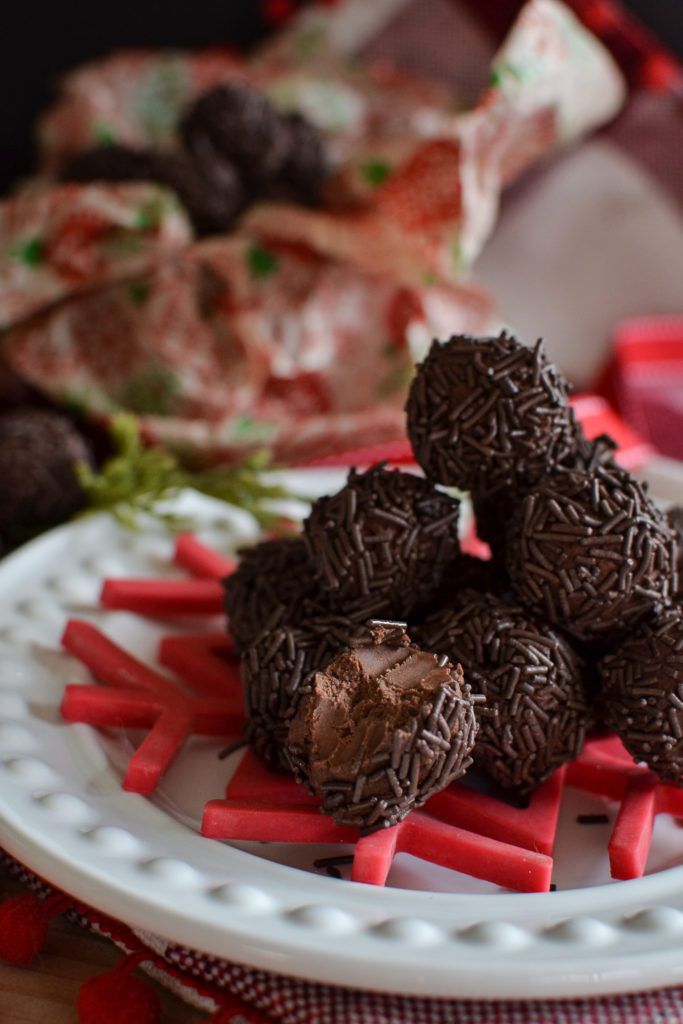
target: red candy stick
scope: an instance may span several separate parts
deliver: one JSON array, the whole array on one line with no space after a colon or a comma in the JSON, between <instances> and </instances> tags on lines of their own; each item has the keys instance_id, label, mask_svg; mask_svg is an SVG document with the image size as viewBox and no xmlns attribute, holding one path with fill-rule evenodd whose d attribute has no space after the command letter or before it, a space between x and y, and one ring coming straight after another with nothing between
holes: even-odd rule
<instances>
[{"instance_id":1,"label":"red candy stick","mask_svg":"<svg viewBox=\"0 0 683 1024\"><path fill-rule=\"evenodd\" d=\"M160 641L158 656L159 663L173 671L194 689L201 692L218 696L232 694L239 696L243 708L241 677L239 659L233 654L234 646L233 639L226 634L207 633L165 637Z\"/></svg>"},{"instance_id":2,"label":"red candy stick","mask_svg":"<svg viewBox=\"0 0 683 1024\"><path fill-rule=\"evenodd\" d=\"M66 686L61 708L63 718L68 721L83 721L97 726L146 727L152 730L130 760L123 784L124 788L146 794L152 793L159 780L190 733L227 736L239 733L243 724L242 701L239 693L222 699L189 693L121 649L89 623L72 620L67 625L62 641L64 647L87 665L96 677L114 687L113 691L97 686Z\"/></svg>"},{"instance_id":3,"label":"red candy stick","mask_svg":"<svg viewBox=\"0 0 683 1024\"><path fill-rule=\"evenodd\" d=\"M361 838L356 845L352 879L377 884L384 884L394 853L407 852L445 867L518 891L547 891L550 886L553 861L551 857L478 835L437 820L419 811L414 811L397 826Z\"/></svg>"},{"instance_id":4,"label":"red candy stick","mask_svg":"<svg viewBox=\"0 0 683 1024\"><path fill-rule=\"evenodd\" d=\"M237 564L212 549L204 545L193 534L181 534L176 539L173 560L176 565L184 568L195 576L219 581L234 572Z\"/></svg>"},{"instance_id":5,"label":"red candy stick","mask_svg":"<svg viewBox=\"0 0 683 1024\"><path fill-rule=\"evenodd\" d=\"M389 828L380 830L360 838L355 847L351 879L355 881L378 886L385 886L397 849L397 845L401 832L401 824Z\"/></svg>"},{"instance_id":6,"label":"red candy stick","mask_svg":"<svg viewBox=\"0 0 683 1024\"><path fill-rule=\"evenodd\" d=\"M320 808L322 800L310 794L304 786L296 782L293 776L282 771L271 770L263 759L248 748L244 753L226 788L226 798L231 801L261 802L265 804L295 804Z\"/></svg>"},{"instance_id":7,"label":"red candy stick","mask_svg":"<svg viewBox=\"0 0 683 1024\"><path fill-rule=\"evenodd\" d=\"M443 820L490 838L548 855L552 854L565 778L565 770L561 768L535 790L526 808L518 808L469 788L456 782L430 799L425 806L425 810Z\"/></svg>"},{"instance_id":8,"label":"red candy stick","mask_svg":"<svg viewBox=\"0 0 683 1024\"><path fill-rule=\"evenodd\" d=\"M630 879L642 876L648 856L652 835L656 806L656 781L647 773L640 777L633 777L629 780L622 800L620 809L608 847L611 875L617 879Z\"/></svg>"},{"instance_id":9,"label":"red candy stick","mask_svg":"<svg viewBox=\"0 0 683 1024\"><path fill-rule=\"evenodd\" d=\"M572 763L567 766L567 783L580 789L616 800L621 800L630 779L648 772L645 767L636 765L625 750L618 737L612 735L586 741L581 755Z\"/></svg>"},{"instance_id":10,"label":"red candy stick","mask_svg":"<svg viewBox=\"0 0 683 1024\"><path fill-rule=\"evenodd\" d=\"M204 836L223 839L303 843L353 843L358 837L357 829L337 826L329 815L323 815L318 807L300 804L266 803L255 801L212 800L205 805L201 831Z\"/></svg>"},{"instance_id":11,"label":"red candy stick","mask_svg":"<svg viewBox=\"0 0 683 1024\"><path fill-rule=\"evenodd\" d=\"M152 617L162 617L182 615L212 615L223 613L223 589L220 583L213 579L177 580L113 579L106 579L103 585L100 596L101 605L111 609L124 610Z\"/></svg>"}]
</instances>

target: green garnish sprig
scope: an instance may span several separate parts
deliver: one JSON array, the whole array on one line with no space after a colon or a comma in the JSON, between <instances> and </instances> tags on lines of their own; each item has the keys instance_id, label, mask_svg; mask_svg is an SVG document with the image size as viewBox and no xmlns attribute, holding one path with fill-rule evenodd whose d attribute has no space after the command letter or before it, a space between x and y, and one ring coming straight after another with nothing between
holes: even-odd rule
<instances>
[{"instance_id":1,"label":"green garnish sprig","mask_svg":"<svg viewBox=\"0 0 683 1024\"><path fill-rule=\"evenodd\" d=\"M140 518L148 515L163 520L171 530L189 529L192 524L187 518L165 511L161 505L176 497L188 487L249 512L264 529L276 527L282 515L269 506L274 502L285 500L302 500L281 485L264 479L264 472L272 468L268 451L256 451L237 466L192 470L183 467L174 453L162 448L145 446L141 439L137 419L133 414L122 413L113 418L110 430L115 452L97 472L82 462L76 467L78 478L87 500L86 512L107 511L126 527L136 530L140 525Z\"/></svg>"}]
</instances>

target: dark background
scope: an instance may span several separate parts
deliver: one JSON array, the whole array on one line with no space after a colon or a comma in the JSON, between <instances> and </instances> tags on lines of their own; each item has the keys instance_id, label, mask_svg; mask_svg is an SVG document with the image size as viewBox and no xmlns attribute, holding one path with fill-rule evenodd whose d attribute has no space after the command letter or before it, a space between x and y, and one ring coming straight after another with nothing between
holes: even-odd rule
<instances>
[{"instance_id":1,"label":"dark background","mask_svg":"<svg viewBox=\"0 0 683 1024\"><path fill-rule=\"evenodd\" d=\"M6 190L13 180L31 170L33 165L31 135L34 118L48 103L53 95L52 86L59 73L84 61L124 46L179 46L188 48L228 43L239 48L248 48L266 32L267 25L260 13L261 4L253 0L115 0L0 0L0 193ZM673 50L683 57L683 8L680 0L629 0L625 5L638 15Z\"/></svg>"}]
</instances>

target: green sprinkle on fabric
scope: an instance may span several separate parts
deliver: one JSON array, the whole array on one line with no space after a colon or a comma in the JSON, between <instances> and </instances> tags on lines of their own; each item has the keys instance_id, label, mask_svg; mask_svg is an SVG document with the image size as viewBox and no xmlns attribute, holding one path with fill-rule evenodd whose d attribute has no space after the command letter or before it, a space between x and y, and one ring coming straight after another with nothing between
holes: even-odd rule
<instances>
[{"instance_id":1,"label":"green sprinkle on fabric","mask_svg":"<svg viewBox=\"0 0 683 1024\"><path fill-rule=\"evenodd\" d=\"M372 187L377 187L384 183L390 175L391 171L391 167L387 161L375 159L366 161L361 164L360 169L361 176L366 183Z\"/></svg>"},{"instance_id":2,"label":"green sprinkle on fabric","mask_svg":"<svg viewBox=\"0 0 683 1024\"><path fill-rule=\"evenodd\" d=\"M258 279L267 278L277 271L278 265L278 259L272 252L260 246L257 245L250 247L247 253L247 260L250 276L254 279Z\"/></svg>"},{"instance_id":3,"label":"green sprinkle on fabric","mask_svg":"<svg viewBox=\"0 0 683 1024\"><path fill-rule=\"evenodd\" d=\"M406 389L412 379L413 373L413 368L405 363L391 367L388 373L379 379L375 385L374 391L378 398L383 399L388 399L398 392Z\"/></svg>"},{"instance_id":4,"label":"green sprinkle on fabric","mask_svg":"<svg viewBox=\"0 0 683 1024\"><path fill-rule=\"evenodd\" d=\"M93 132L95 143L100 146L114 145L116 141L116 133L114 129L111 125L104 123L99 123L94 126L94 132Z\"/></svg>"},{"instance_id":5,"label":"green sprinkle on fabric","mask_svg":"<svg viewBox=\"0 0 683 1024\"><path fill-rule=\"evenodd\" d=\"M41 266L44 262L46 254L46 248L44 240L38 237L36 237L16 246L13 254L16 260L30 267L36 267Z\"/></svg>"},{"instance_id":6,"label":"green sprinkle on fabric","mask_svg":"<svg viewBox=\"0 0 683 1024\"><path fill-rule=\"evenodd\" d=\"M131 281L128 287L128 295L134 306L142 306L147 300L149 296L150 290L149 284L144 281Z\"/></svg>"},{"instance_id":7,"label":"green sprinkle on fabric","mask_svg":"<svg viewBox=\"0 0 683 1024\"><path fill-rule=\"evenodd\" d=\"M488 85L493 88L499 88L505 79L513 78L518 81L523 81L524 76L518 67L508 62L505 62L500 65L492 69L488 81Z\"/></svg>"},{"instance_id":8,"label":"green sprinkle on fabric","mask_svg":"<svg viewBox=\"0 0 683 1024\"><path fill-rule=\"evenodd\" d=\"M135 227L140 230L153 230L158 228L162 220L165 210L166 205L164 201L164 197L161 192L159 195L146 202L136 211L135 218Z\"/></svg>"}]
</instances>

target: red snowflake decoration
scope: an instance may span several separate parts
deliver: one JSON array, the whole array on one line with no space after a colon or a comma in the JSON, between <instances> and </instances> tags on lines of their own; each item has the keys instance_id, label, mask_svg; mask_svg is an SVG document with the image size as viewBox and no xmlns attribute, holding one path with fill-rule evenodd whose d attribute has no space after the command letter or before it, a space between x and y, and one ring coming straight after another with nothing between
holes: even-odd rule
<instances>
[{"instance_id":1,"label":"red snowflake decoration","mask_svg":"<svg viewBox=\"0 0 683 1024\"><path fill-rule=\"evenodd\" d=\"M396 854L400 851L514 890L545 891L550 887L553 849L564 783L618 802L619 811L608 849L612 876L621 879L639 877L644 871L656 813L683 815L683 789L659 781L646 767L634 764L616 736L588 740L580 757L535 790L527 807L519 808L456 782L431 798L420 811L413 811L398 825L361 837L356 829L337 826L331 817L321 813L320 801L287 775L273 772L251 751L247 749L227 786L225 798L206 803L201 832L212 839L353 844L352 880L384 885ZM123 788L150 795L190 733L238 737L245 721L238 660L228 633L204 631L163 637L158 652L158 663L179 678L174 680L137 660L87 622L70 621L63 636L63 646L87 665L98 680L109 685L67 685L61 707L64 719L94 725L149 729L148 735L130 759ZM102 604L152 617L211 616L223 610L221 580L235 568L233 563L186 534L177 540L173 561L194 575L190 580L106 580L102 589Z\"/></svg>"}]
</instances>

